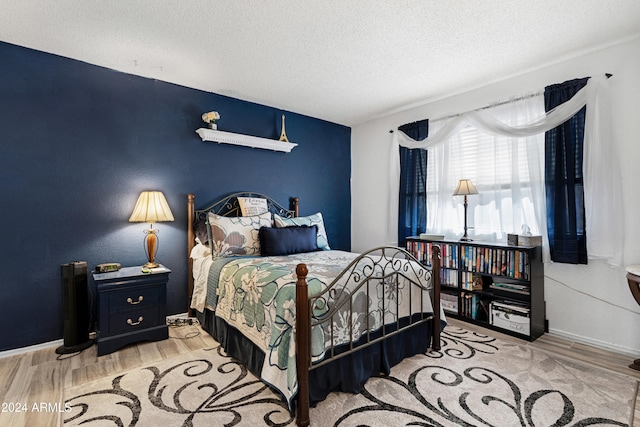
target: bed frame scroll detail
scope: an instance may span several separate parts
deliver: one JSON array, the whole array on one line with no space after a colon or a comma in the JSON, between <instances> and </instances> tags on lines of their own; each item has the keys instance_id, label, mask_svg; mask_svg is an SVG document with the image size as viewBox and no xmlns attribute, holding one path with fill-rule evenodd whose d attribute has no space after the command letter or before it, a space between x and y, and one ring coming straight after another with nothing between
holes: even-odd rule
<instances>
[{"instance_id":1,"label":"bed frame scroll detail","mask_svg":"<svg viewBox=\"0 0 640 427\"><path fill-rule=\"evenodd\" d=\"M319 296L309 297L306 279L308 272L306 264L298 264L296 271L297 278L296 285L296 361L298 381L298 396L296 412L296 421L298 426L309 426L310 422L309 413L310 409L309 386L309 371L333 359L333 346L331 350L332 354L328 354L326 359L319 363L313 364L311 358L310 339L312 324L311 308ZM422 317L417 321L411 320L413 313L409 314L409 324L401 328L398 322L398 329L387 331L383 323L381 336L370 340L367 334L367 342L336 357L345 356L353 350L360 350L426 321L432 321L431 349L440 350L440 326L441 322L440 309L440 248L434 245L432 252L431 275L432 290L431 301L433 309L433 315L426 317ZM396 254L420 264L414 257L403 249L395 247L382 247L371 250L357 258L341 275L346 274L359 262L364 258L370 257L372 253L382 252L381 261L374 261L372 272L385 260L386 251L390 251L395 255L391 256L392 261L396 258ZM354 280L365 282L370 279L358 277ZM399 290L396 288L396 301ZM339 277L328 288L338 281ZM386 271L384 266L381 271ZM393 269L397 269L396 265Z\"/></svg>"}]
</instances>

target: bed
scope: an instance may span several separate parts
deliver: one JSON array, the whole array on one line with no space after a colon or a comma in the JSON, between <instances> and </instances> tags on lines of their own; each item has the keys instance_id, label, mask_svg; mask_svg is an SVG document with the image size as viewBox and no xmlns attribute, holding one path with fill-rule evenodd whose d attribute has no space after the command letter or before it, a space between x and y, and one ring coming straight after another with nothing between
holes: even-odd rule
<instances>
[{"instance_id":1,"label":"bed","mask_svg":"<svg viewBox=\"0 0 640 427\"><path fill-rule=\"evenodd\" d=\"M390 368L405 358L440 346L440 332L446 322L440 303L440 267L439 248L434 248L431 268L427 269L403 249L395 247L379 247L361 254L332 250L329 245L321 213L299 217L299 198L292 198L287 209L266 195L249 192L228 195L201 209L195 209L195 195L188 194L188 260L191 273L188 282L189 314L197 316L203 328L221 344L227 354L238 359L282 396L300 426L309 425L309 408L335 390L357 393L370 376L389 373Z\"/></svg>"}]
</instances>

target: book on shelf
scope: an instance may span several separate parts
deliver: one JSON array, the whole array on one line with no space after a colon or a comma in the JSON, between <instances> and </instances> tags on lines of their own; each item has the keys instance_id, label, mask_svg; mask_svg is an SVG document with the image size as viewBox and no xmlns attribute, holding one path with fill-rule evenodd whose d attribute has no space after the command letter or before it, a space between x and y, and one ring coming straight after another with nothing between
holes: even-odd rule
<instances>
[{"instance_id":1,"label":"book on shelf","mask_svg":"<svg viewBox=\"0 0 640 427\"><path fill-rule=\"evenodd\" d=\"M407 240L405 249L414 256L417 260L422 262L427 265L431 265L431 258L433 250L433 246L436 245L440 247L440 252L441 266L445 268L458 268L457 256L458 256L456 243L440 243L418 240Z\"/></svg>"},{"instance_id":2,"label":"book on shelf","mask_svg":"<svg viewBox=\"0 0 640 427\"><path fill-rule=\"evenodd\" d=\"M466 271L462 271L461 275L462 279L461 289L468 290L479 291L483 290L483 276L479 275Z\"/></svg>"},{"instance_id":3,"label":"book on shelf","mask_svg":"<svg viewBox=\"0 0 640 427\"><path fill-rule=\"evenodd\" d=\"M462 304L461 311L461 315L468 317L474 320L488 320L490 311L489 309L490 301L482 295L477 293L468 293L462 292L461 297Z\"/></svg>"},{"instance_id":4,"label":"book on shelf","mask_svg":"<svg viewBox=\"0 0 640 427\"><path fill-rule=\"evenodd\" d=\"M510 278L530 280L530 264L529 253L523 250L507 248L501 248L479 247L467 245L460 246L460 260L463 269L470 272L493 275L502 275Z\"/></svg>"},{"instance_id":5,"label":"book on shelf","mask_svg":"<svg viewBox=\"0 0 640 427\"><path fill-rule=\"evenodd\" d=\"M530 292L530 287L526 285L515 284L509 283L493 282L490 286L491 289L503 290L504 291L519 293L528 295Z\"/></svg>"}]
</instances>

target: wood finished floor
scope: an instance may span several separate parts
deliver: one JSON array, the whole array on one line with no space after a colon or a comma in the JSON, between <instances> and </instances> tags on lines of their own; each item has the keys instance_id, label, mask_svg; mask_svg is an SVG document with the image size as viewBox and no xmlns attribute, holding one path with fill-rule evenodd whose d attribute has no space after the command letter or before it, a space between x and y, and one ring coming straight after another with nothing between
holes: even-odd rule
<instances>
[{"instance_id":1,"label":"wood finished floor","mask_svg":"<svg viewBox=\"0 0 640 427\"><path fill-rule=\"evenodd\" d=\"M97 357L96 345L77 355L63 357L59 360L54 348L43 349L0 359L0 400L6 405L18 403L27 405L27 413L0 412L0 425L13 427L26 426L62 426L63 414L55 407L63 408L64 389L119 372L127 371L156 361L170 358L199 349L218 345L206 332L200 330L199 326L182 326L169 328L170 339L158 342L145 342L129 346L108 355ZM640 372L629 369L630 357L566 340L546 334L534 342L530 343L454 320L450 320L451 324L508 340L513 340L556 355L573 359L608 370L628 375L640 381ZM640 427L640 395L636 400L634 423L632 427ZM45 411L33 411L34 403L39 409L42 402L48 406Z\"/></svg>"}]
</instances>

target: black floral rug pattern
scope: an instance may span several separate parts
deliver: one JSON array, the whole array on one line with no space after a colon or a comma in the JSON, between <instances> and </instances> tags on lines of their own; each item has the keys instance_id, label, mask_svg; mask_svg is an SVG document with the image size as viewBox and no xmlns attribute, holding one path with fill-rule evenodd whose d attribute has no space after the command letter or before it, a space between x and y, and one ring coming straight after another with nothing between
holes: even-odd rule
<instances>
[{"instance_id":1,"label":"black floral rug pattern","mask_svg":"<svg viewBox=\"0 0 640 427\"><path fill-rule=\"evenodd\" d=\"M360 394L334 393L310 411L312 426L527 426L629 426L637 384L633 378L558 359L541 352L448 325L443 334L441 351L411 357L392 369L391 375L369 379ZM199 351L115 376L94 381L65 391L66 403L72 408L65 416L65 426L79 425L148 426L295 426L295 421L282 400L238 362L226 356L219 347Z\"/></svg>"}]
</instances>

